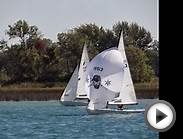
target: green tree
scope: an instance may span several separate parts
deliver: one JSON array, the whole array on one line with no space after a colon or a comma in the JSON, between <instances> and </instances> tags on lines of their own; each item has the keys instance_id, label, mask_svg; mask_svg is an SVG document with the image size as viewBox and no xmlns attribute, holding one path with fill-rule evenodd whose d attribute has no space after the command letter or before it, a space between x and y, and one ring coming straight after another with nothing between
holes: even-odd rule
<instances>
[{"instance_id":1,"label":"green tree","mask_svg":"<svg viewBox=\"0 0 183 139\"><path fill-rule=\"evenodd\" d=\"M159 52L159 41L155 40L153 41L152 42L149 46L149 48L157 52Z\"/></svg>"},{"instance_id":2,"label":"green tree","mask_svg":"<svg viewBox=\"0 0 183 139\"><path fill-rule=\"evenodd\" d=\"M84 44L86 43L88 47L88 51L90 59L91 59L100 52L108 48L117 46L121 30L123 30L125 46L127 57L129 62L130 68L134 82L144 82L149 81L154 77L153 69L158 76L158 65L157 61L159 58L158 51L159 53L159 43L155 41L153 43L150 33L135 23L129 24L126 22L119 22L113 26L113 30L105 29L94 24L84 24L72 29L65 33L58 33L57 37L58 41L54 43L51 39L44 38L43 39L37 26L32 26L28 24L25 20L19 20L15 24L7 26L9 28L6 32L10 39L16 38L21 42L7 47L7 42L3 40L0 41L0 76L6 74L8 78L11 82L18 82L33 81L31 82L58 81L67 80L70 76L74 69L77 64L79 64Z\"/></svg>"},{"instance_id":3,"label":"green tree","mask_svg":"<svg viewBox=\"0 0 183 139\"><path fill-rule=\"evenodd\" d=\"M0 40L0 54L3 50L4 52L7 48L8 50L7 41L4 40Z\"/></svg>"},{"instance_id":4,"label":"green tree","mask_svg":"<svg viewBox=\"0 0 183 139\"><path fill-rule=\"evenodd\" d=\"M108 48L116 46L117 40L114 36L114 34L112 31L103 29L103 27L99 27L94 24L85 24L70 30L66 33L60 33L57 35L58 39L58 42L59 48L56 50L62 52L61 59L64 59L63 64L65 68L64 70L65 70L63 74L67 76L68 77L70 77L70 73L74 70L75 67L80 61L81 56L83 47L85 43L86 43L88 47L88 51L90 59L92 59L95 55L104 50Z\"/></svg>"},{"instance_id":5,"label":"green tree","mask_svg":"<svg viewBox=\"0 0 183 139\"><path fill-rule=\"evenodd\" d=\"M3 65L3 67L6 71L11 80L12 81L16 82L17 81L24 81L28 80L33 81L36 76L35 75L33 72L32 68L34 60L32 56L29 54L35 55L39 52L37 51L35 51L33 46L35 46L36 40L41 36L36 26L31 26L24 20L20 20L15 23L15 24L7 26L10 28L6 32L9 37L10 41L12 38L16 38L19 39L20 43L21 44L15 44L10 46L7 51L4 51L4 60L6 60L6 64Z\"/></svg>"},{"instance_id":6,"label":"green tree","mask_svg":"<svg viewBox=\"0 0 183 139\"><path fill-rule=\"evenodd\" d=\"M93 53L94 54L90 56L92 57L97 54L97 53L109 48L114 47L117 45L117 40L115 36L114 35L113 31L112 31L108 29L104 29L103 27L99 27L94 24L84 24L86 25L82 25L77 28L74 29L74 30L78 36L82 36L83 40L89 43L89 51ZM92 48L93 50L93 51L91 50Z\"/></svg>"},{"instance_id":7,"label":"green tree","mask_svg":"<svg viewBox=\"0 0 183 139\"><path fill-rule=\"evenodd\" d=\"M142 27L135 23L130 24L130 25L126 22L120 22L116 23L113 27L113 31L114 31L116 36L117 36L118 39L120 35L121 30L122 31L123 31L124 38L124 42L125 46L131 46L139 48L145 50L143 49L149 48L149 44L152 42L152 38L150 32L149 32L143 27Z\"/></svg>"},{"instance_id":8,"label":"green tree","mask_svg":"<svg viewBox=\"0 0 183 139\"><path fill-rule=\"evenodd\" d=\"M130 68L131 74L132 74L132 78L134 82L145 82L152 81L150 80L154 77L154 73L150 65L148 65L149 60L145 53L141 49L134 47L126 47L126 53Z\"/></svg>"},{"instance_id":9,"label":"green tree","mask_svg":"<svg viewBox=\"0 0 183 139\"><path fill-rule=\"evenodd\" d=\"M38 31L38 27L36 26L31 26L24 20L20 20L18 21L14 24L12 25L8 25L9 29L6 32L6 33L9 37L9 39L15 38L19 39L20 42L22 47L25 47L26 45L26 41L32 39L30 40L36 39L41 37L41 33Z\"/></svg>"},{"instance_id":10,"label":"green tree","mask_svg":"<svg viewBox=\"0 0 183 139\"><path fill-rule=\"evenodd\" d=\"M75 33L71 31L72 32L64 33L60 33L56 36L58 36L58 42L59 47L55 49L55 54L57 55L57 59L63 59L62 63L63 69L63 77L64 77L68 78L74 69L75 67L79 62L81 56L82 50L83 44L84 46L84 41L82 41L82 37L75 35ZM59 54L61 55L58 55Z\"/></svg>"},{"instance_id":11,"label":"green tree","mask_svg":"<svg viewBox=\"0 0 183 139\"><path fill-rule=\"evenodd\" d=\"M155 49L147 49L145 52L149 60L148 63L152 68L156 76L159 77L159 54L157 50Z\"/></svg>"}]
</instances>

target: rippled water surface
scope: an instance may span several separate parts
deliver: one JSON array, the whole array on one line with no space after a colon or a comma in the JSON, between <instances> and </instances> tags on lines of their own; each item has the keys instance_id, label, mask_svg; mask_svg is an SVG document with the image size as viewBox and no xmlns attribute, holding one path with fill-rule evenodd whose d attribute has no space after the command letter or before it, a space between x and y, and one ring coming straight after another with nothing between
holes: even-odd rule
<instances>
[{"instance_id":1,"label":"rippled water surface","mask_svg":"<svg viewBox=\"0 0 183 139\"><path fill-rule=\"evenodd\" d=\"M159 137L158 133L151 130L148 127L145 123L143 114L130 114L126 115L118 114L89 115L88 115L85 107L67 107L63 106L57 101L23 101L21 102L0 102L0 138L5 139L18 139L22 138L35 139L39 138L48 139L67 139L71 138L94 139L140 139L158 139ZM139 105L134 107L144 108L155 100L139 100Z\"/></svg>"}]
</instances>

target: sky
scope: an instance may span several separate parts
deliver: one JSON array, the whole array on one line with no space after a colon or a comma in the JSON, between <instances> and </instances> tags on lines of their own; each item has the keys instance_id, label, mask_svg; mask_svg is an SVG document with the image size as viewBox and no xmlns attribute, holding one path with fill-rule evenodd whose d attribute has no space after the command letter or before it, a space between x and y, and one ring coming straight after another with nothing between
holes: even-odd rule
<instances>
[{"instance_id":1,"label":"sky","mask_svg":"<svg viewBox=\"0 0 183 139\"><path fill-rule=\"evenodd\" d=\"M57 35L60 32L66 32L70 29L77 27L82 24L90 23L94 23L99 26L103 26L105 28L112 29L112 26L119 21L126 21L129 23L135 22L140 26L142 26L151 33L153 39L159 40L159 9L158 0L0 0L0 39L8 39L4 32L8 29L8 25L13 25L17 20L23 19L27 21L31 25L36 25L44 36L44 37L52 39L54 41L56 41Z\"/></svg>"}]
</instances>

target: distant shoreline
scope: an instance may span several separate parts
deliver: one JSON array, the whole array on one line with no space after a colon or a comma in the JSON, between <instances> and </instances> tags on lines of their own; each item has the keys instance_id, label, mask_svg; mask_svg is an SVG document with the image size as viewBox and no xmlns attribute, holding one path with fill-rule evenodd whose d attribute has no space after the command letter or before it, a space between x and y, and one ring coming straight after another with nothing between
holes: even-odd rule
<instances>
[{"instance_id":1,"label":"distant shoreline","mask_svg":"<svg viewBox=\"0 0 183 139\"><path fill-rule=\"evenodd\" d=\"M6 88L2 87L1 89L0 87L0 101L42 101L55 100L59 100L64 90L65 89L60 87L54 88ZM136 89L135 88L137 99L154 99L159 97L159 89L157 88L140 88Z\"/></svg>"}]
</instances>

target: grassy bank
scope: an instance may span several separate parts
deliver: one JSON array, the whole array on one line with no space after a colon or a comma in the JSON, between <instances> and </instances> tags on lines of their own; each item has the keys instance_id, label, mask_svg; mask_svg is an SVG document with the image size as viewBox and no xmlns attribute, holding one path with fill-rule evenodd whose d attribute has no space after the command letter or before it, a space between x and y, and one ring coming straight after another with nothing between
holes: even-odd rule
<instances>
[{"instance_id":1,"label":"grassy bank","mask_svg":"<svg viewBox=\"0 0 183 139\"><path fill-rule=\"evenodd\" d=\"M39 85L32 87L31 87L27 85L23 87L22 85L14 85L2 87L0 87L0 101L7 101L14 100L12 101L29 100L31 101L36 100L40 101L55 100L59 100L64 90L64 83L62 83L61 87L46 87L48 88L39 87ZM135 89L137 97L138 98L147 98L149 99L154 98L158 98L159 93L158 86L157 84L143 83L139 84L135 84Z\"/></svg>"},{"instance_id":2,"label":"grassy bank","mask_svg":"<svg viewBox=\"0 0 183 139\"><path fill-rule=\"evenodd\" d=\"M13 101L28 100L32 101L35 100L41 101L54 100L58 100L60 98L61 94L61 93L63 90L63 88L0 88L0 101L6 101L15 100Z\"/></svg>"}]
</instances>

